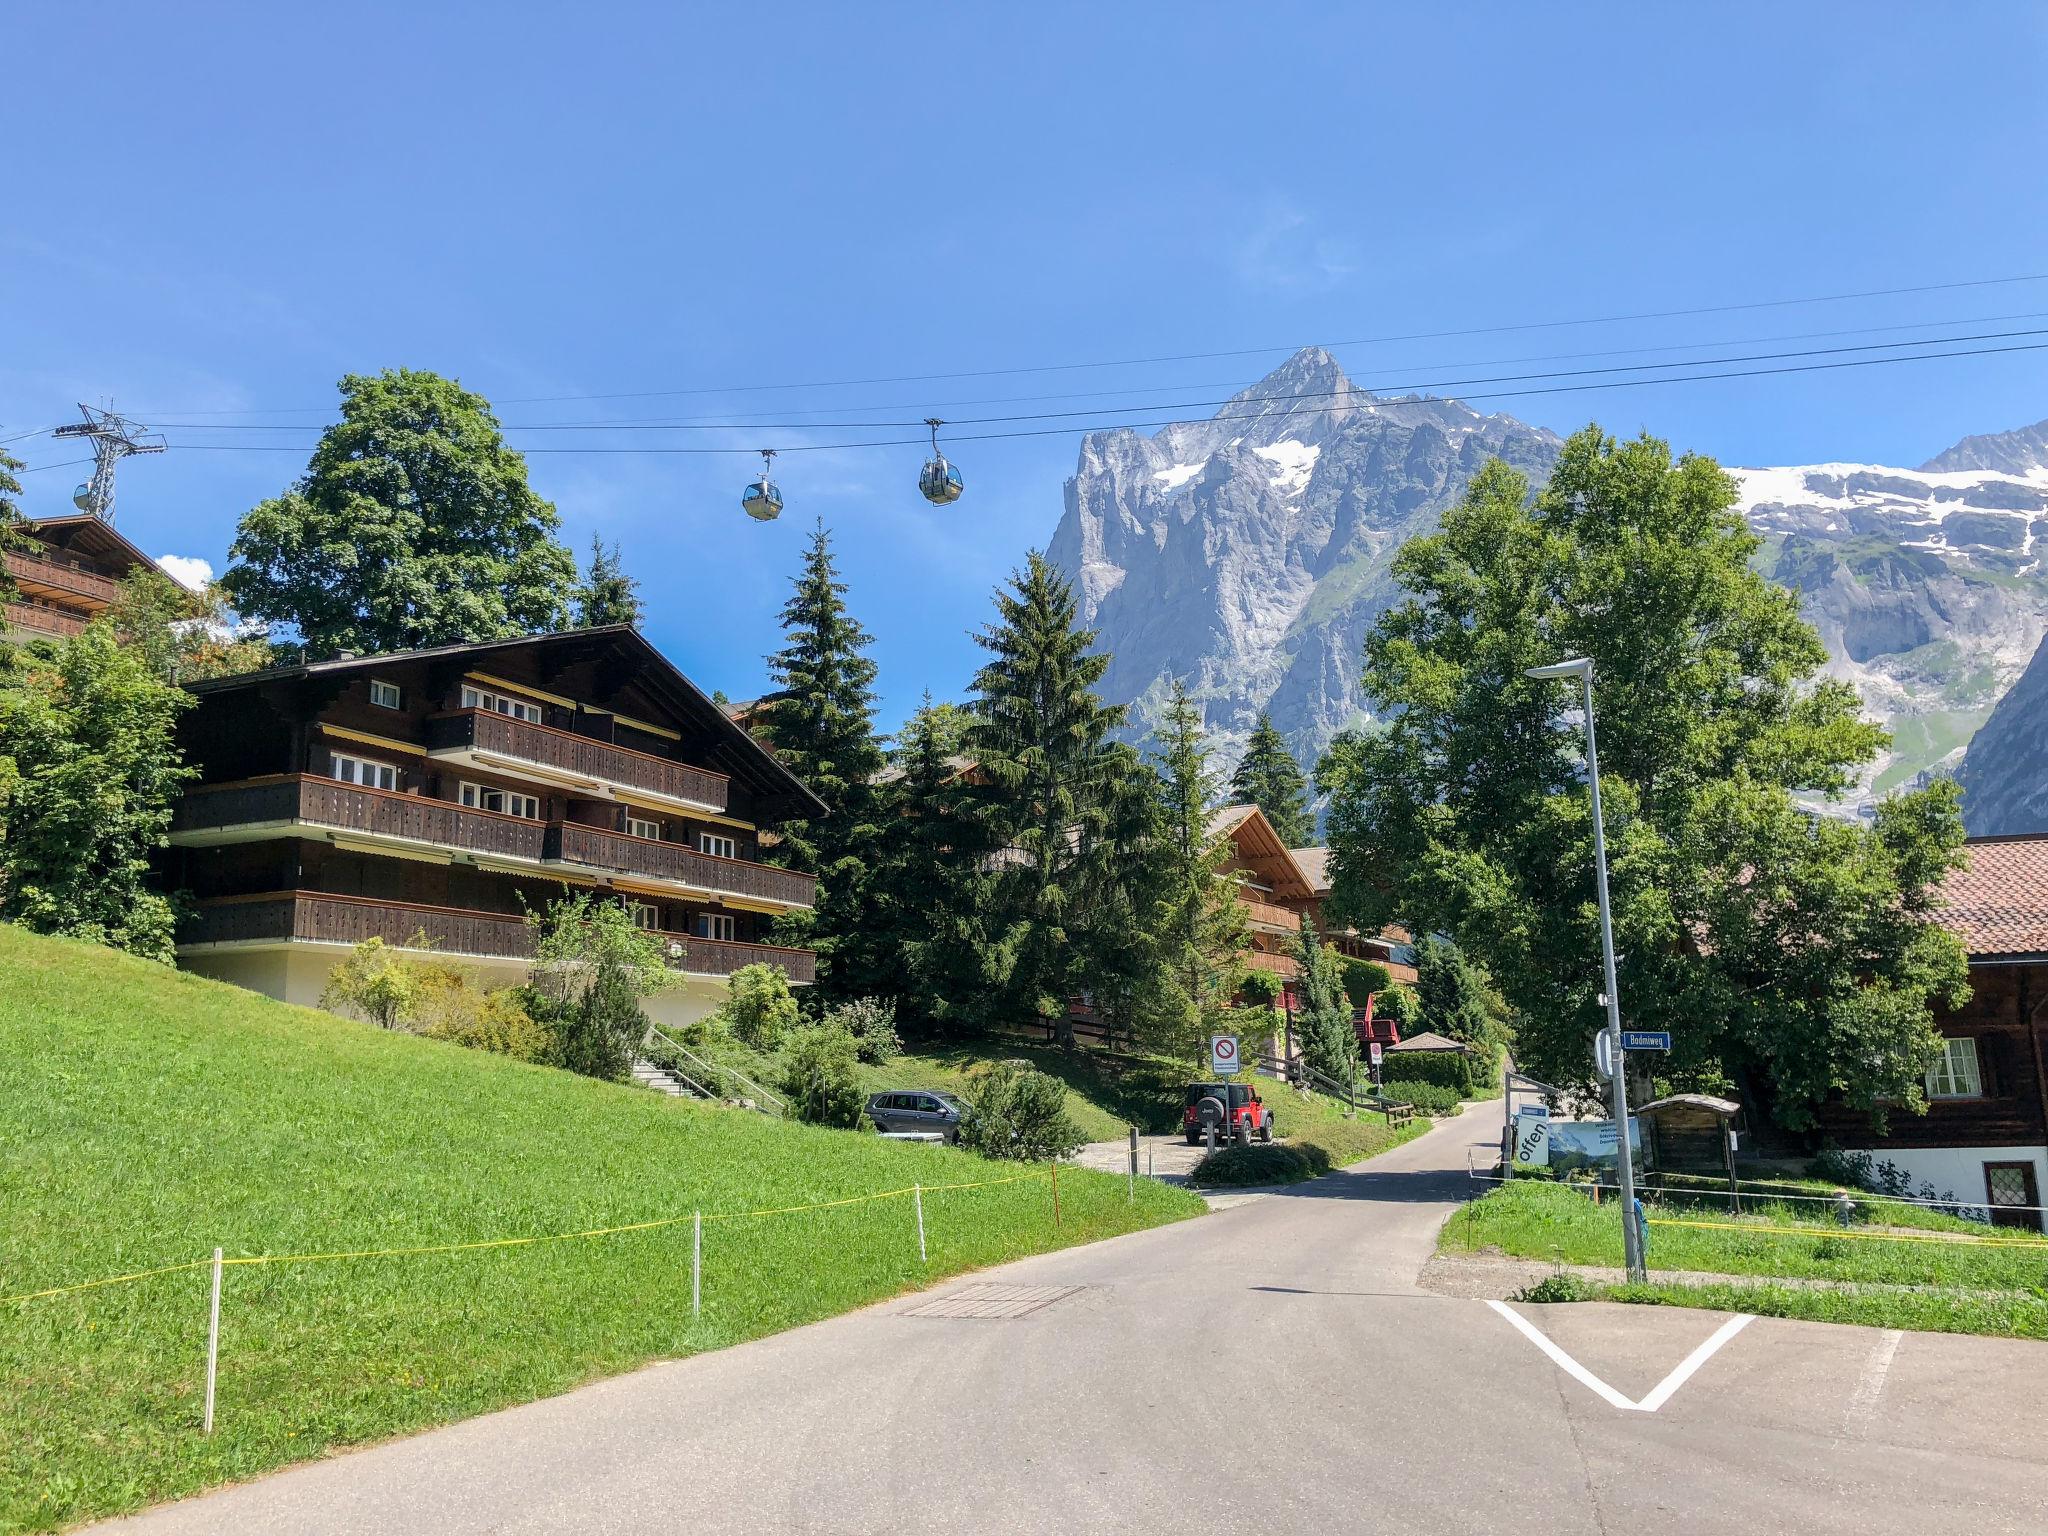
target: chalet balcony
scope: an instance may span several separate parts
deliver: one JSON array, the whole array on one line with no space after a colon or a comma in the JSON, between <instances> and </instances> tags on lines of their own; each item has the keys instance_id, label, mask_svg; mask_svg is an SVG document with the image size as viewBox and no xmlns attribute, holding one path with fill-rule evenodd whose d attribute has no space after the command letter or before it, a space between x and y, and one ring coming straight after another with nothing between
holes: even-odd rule
<instances>
[{"instance_id":1,"label":"chalet balcony","mask_svg":"<svg viewBox=\"0 0 2048 1536\"><path fill-rule=\"evenodd\" d=\"M812 876L757 863L714 856L677 843L650 840L574 823L559 823L548 828L545 858L555 861L673 882L693 889L769 901L792 908L814 905L817 881Z\"/></svg>"},{"instance_id":2,"label":"chalet balcony","mask_svg":"<svg viewBox=\"0 0 2048 1536\"><path fill-rule=\"evenodd\" d=\"M435 799L357 786L318 776L292 775L189 789L173 815L172 842L190 845L258 840L294 825L321 827L374 839L393 839L538 863L544 856L547 829L542 823Z\"/></svg>"},{"instance_id":3,"label":"chalet balcony","mask_svg":"<svg viewBox=\"0 0 2048 1536\"><path fill-rule=\"evenodd\" d=\"M411 946L423 933L434 954L454 958L521 961L531 957L532 929L516 916L303 891L288 891L201 901L180 930L182 947L223 945L264 946L295 942L353 946L375 937L394 947ZM811 951L762 944L712 940L677 934L655 933L664 947L682 946L679 970L689 976L724 977L747 965L761 963L780 966L796 984L815 981L815 958Z\"/></svg>"},{"instance_id":4,"label":"chalet balcony","mask_svg":"<svg viewBox=\"0 0 2048 1536\"><path fill-rule=\"evenodd\" d=\"M7 629L41 636L70 637L83 633L87 621L75 614L34 602L9 601L4 604Z\"/></svg>"},{"instance_id":5,"label":"chalet balcony","mask_svg":"<svg viewBox=\"0 0 2048 1536\"><path fill-rule=\"evenodd\" d=\"M724 812L729 802L729 781L725 776L683 763L489 711L468 709L432 717L428 722L429 755L494 771L521 775L610 797L624 790L680 808Z\"/></svg>"},{"instance_id":6,"label":"chalet balcony","mask_svg":"<svg viewBox=\"0 0 2048 1536\"><path fill-rule=\"evenodd\" d=\"M5 556L6 566L23 592L31 594L54 592L85 599L97 607L111 604L119 594L119 583L103 574L77 568L60 561L28 553L8 552Z\"/></svg>"},{"instance_id":7,"label":"chalet balcony","mask_svg":"<svg viewBox=\"0 0 2048 1536\"><path fill-rule=\"evenodd\" d=\"M1248 914L1250 925L1254 930L1274 934L1294 935L1300 931L1300 916L1286 908L1245 896L1243 902Z\"/></svg>"},{"instance_id":8,"label":"chalet balcony","mask_svg":"<svg viewBox=\"0 0 2048 1536\"><path fill-rule=\"evenodd\" d=\"M1293 979L1299 976L1299 966L1291 956L1254 950L1244 956L1249 968L1271 974L1283 979Z\"/></svg>"}]
</instances>

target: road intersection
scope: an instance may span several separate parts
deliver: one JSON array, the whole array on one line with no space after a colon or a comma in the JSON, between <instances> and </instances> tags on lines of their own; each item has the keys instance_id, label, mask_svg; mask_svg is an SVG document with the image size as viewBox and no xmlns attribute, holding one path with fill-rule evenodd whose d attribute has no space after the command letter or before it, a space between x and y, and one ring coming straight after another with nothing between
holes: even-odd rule
<instances>
[{"instance_id":1,"label":"road intersection","mask_svg":"<svg viewBox=\"0 0 2048 1536\"><path fill-rule=\"evenodd\" d=\"M833 1320L266 1478L107 1526L122 1532L479 1533L742 1531L1258 1532L1539 1530L1546 1536L1626 1530L1731 1533L2037 1532L2048 1528L2048 1352L2036 1344L1603 1304L1506 1307L1425 1292L1416 1282L1439 1225L1467 1192L1466 1151L1497 1133L1489 1117L1467 1115L1362 1167L1171 1227L1024 1261Z\"/></svg>"}]
</instances>

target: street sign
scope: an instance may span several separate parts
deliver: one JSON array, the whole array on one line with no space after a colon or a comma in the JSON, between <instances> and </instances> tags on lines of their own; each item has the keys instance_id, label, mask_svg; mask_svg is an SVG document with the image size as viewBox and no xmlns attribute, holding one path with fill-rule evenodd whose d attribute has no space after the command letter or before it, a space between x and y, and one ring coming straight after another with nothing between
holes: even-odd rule
<instances>
[{"instance_id":1,"label":"street sign","mask_svg":"<svg viewBox=\"0 0 2048 1536\"><path fill-rule=\"evenodd\" d=\"M1542 1105L1518 1106L1514 1129L1513 1161L1517 1166L1540 1167L1548 1165L1549 1118L1547 1107Z\"/></svg>"},{"instance_id":2,"label":"street sign","mask_svg":"<svg viewBox=\"0 0 2048 1536\"><path fill-rule=\"evenodd\" d=\"M1210 1038L1212 1070L1219 1075L1227 1076L1236 1073L1240 1067L1238 1038L1230 1035L1217 1035Z\"/></svg>"},{"instance_id":3,"label":"street sign","mask_svg":"<svg viewBox=\"0 0 2048 1536\"><path fill-rule=\"evenodd\" d=\"M1672 1046L1672 1037L1669 1032L1635 1031L1623 1031L1622 1036L1623 1049L1629 1051L1669 1051Z\"/></svg>"},{"instance_id":4,"label":"street sign","mask_svg":"<svg viewBox=\"0 0 2048 1536\"><path fill-rule=\"evenodd\" d=\"M1383 1056L1383 1043L1378 1041L1373 1041L1369 1043L1370 1063L1376 1069L1381 1065Z\"/></svg>"}]
</instances>

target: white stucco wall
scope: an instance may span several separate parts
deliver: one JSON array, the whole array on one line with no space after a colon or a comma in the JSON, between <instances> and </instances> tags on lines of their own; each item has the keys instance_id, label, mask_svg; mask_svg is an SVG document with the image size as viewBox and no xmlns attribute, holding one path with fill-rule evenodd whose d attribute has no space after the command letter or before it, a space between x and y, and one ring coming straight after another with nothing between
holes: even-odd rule
<instances>
[{"instance_id":1,"label":"white stucco wall","mask_svg":"<svg viewBox=\"0 0 2048 1536\"><path fill-rule=\"evenodd\" d=\"M317 1007L331 969L351 952L348 946L300 942L260 948L229 948L181 952L177 959L181 968L262 993L280 1001ZM652 1023L671 1031L705 1018L724 1000L727 985L722 978L686 977L642 1003ZM515 985L525 981L528 967L521 961L435 956L465 968L490 988Z\"/></svg>"},{"instance_id":2,"label":"white stucco wall","mask_svg":"<svg viewBox=\"0 0 2048 1536\"><path fill-rule=\"evenodd\" d=\"M1922 1183L1931 1184L1939 1197L1953 1194L1958 1201L1981 1203L1987 1199L1985 1164L2032 1162L2037 1190L2048 1193L2048 1148L2038 1146L1870 1149L1873 1161L1893 1163L1913 1180L1916 1195Z\"/></svg>"}]
</instances>

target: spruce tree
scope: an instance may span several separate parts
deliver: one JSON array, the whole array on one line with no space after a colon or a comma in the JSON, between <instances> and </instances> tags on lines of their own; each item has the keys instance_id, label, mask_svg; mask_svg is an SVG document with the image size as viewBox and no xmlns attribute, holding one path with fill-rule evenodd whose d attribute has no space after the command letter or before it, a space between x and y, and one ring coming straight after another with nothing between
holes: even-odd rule
<instances>
[{"instance_id":1,"label":"spruce tree","mask_svg":"<svg viewBox=\"0 0 2048 1536\"><path fill-rule=\"evenodd\" d=\"M1117 814L1132 779L1130 750L1108 740L1124 719L1122 707L1106 705L1094 691L1110 660L1092 651L1096 633L1080 627L1074 589L1037 550L997 595L998 621L975 637L991 656L972 681L976 695L965 744L986 782L980 796L1002 852L989 915L1000 980L988 998L996 1016L1006 1022L1038 1021L1051 1025L1063 1044L1073 1044L1067 1004L1090 980L1088 961L1110 917L1101 895L1116 888Z\"/></svg>"},{"instance_id":2,"label":"spruce tree","mask_svg":"<svg viewBox=\"0 0 2048 1536\"><path fill-rule=\"evenodd\" d=\"M1231 855L1230 839L1210 826L1217 785L1199 713L1180 681L1174 682L1161 733L1164 749L1157 760L1158 831L1157 882L1148 929L1156 953L1157 986L1147 1042L1166 1053L1199 1062L1206 1037L1212 1033L1235 1033L1231 1005L1244 975L1248 916L1234 881L1226 872Z\"/></svg>"},{"instance_id":3,"label":"spruce tree","mask_svg":"<svg viewBox=\"0 0 2048 1536\"><path fill-rule=\"evenodd\" d=\"M1355 1080L1359 1056L1353 1012L1344 990L1337 951L1322 941L1312 921L1304 914L1294 949L1303 1004L1295 1020L1306 1065L1339 1084L1349 1085Z\"/></svg>"},{"instance_id":4,"label":"spruce tree","mask_svg":"<svg viewBox=\"0 0 2048 1536\"><path fill-rule=\"evenodd\" d=\"M782 862L819 877L817 904L806 920L784 924L785 937L805 939L819 954L818 998L852 998L871 993L889 968L865 918L870 873L880 836L873 779L885 763L873 728L875 663L864 654L872 639L848 612L831 553L829 533L820 520L781 618L786 645L768 660L777 695L763 714L763 735L785 765L829 807L823 815L783 824Z\"/></svg>"},{"instance_id":5,"label":"spruce tree","mask_svg":"<svg viewBox=\"0 0 2048 1536\"><path fill-rule=\"evenodd\" d=\"M615 542L608 550L601 538L593 535L589 562L585 576L577 591L577 623L586 628L618 624L637 626L642 622L644 610L638 591L638 582L625 572L619 547Z\"/></svg>"},{"instance_id":6,"label":"spruce tree","mask_svg":"<svg viewBox=\"0 0 2048 1536\"><path fill-rule=\"evenodd\" d=\"M22 488L15 474L26 467L23 461L0 447L0 551L32 552L37 542L26 533L26 522L17 504ZM0 561L0 598L12 598L19 592L13 573Z\"/></svg>"},{"instance_id":7,"label":"spruce tree","mask_svg":"<svg viewBox=\"0 0 2048 1536\"><path fill-rule=\"evenodd\" d=\"M1262 711L1229 787L1235 803L1258 805L1288 848L1307 847L1314 838L1314 821L1308 807L1305 776L1268 714Z\"/></svg>"}]
</instances>

